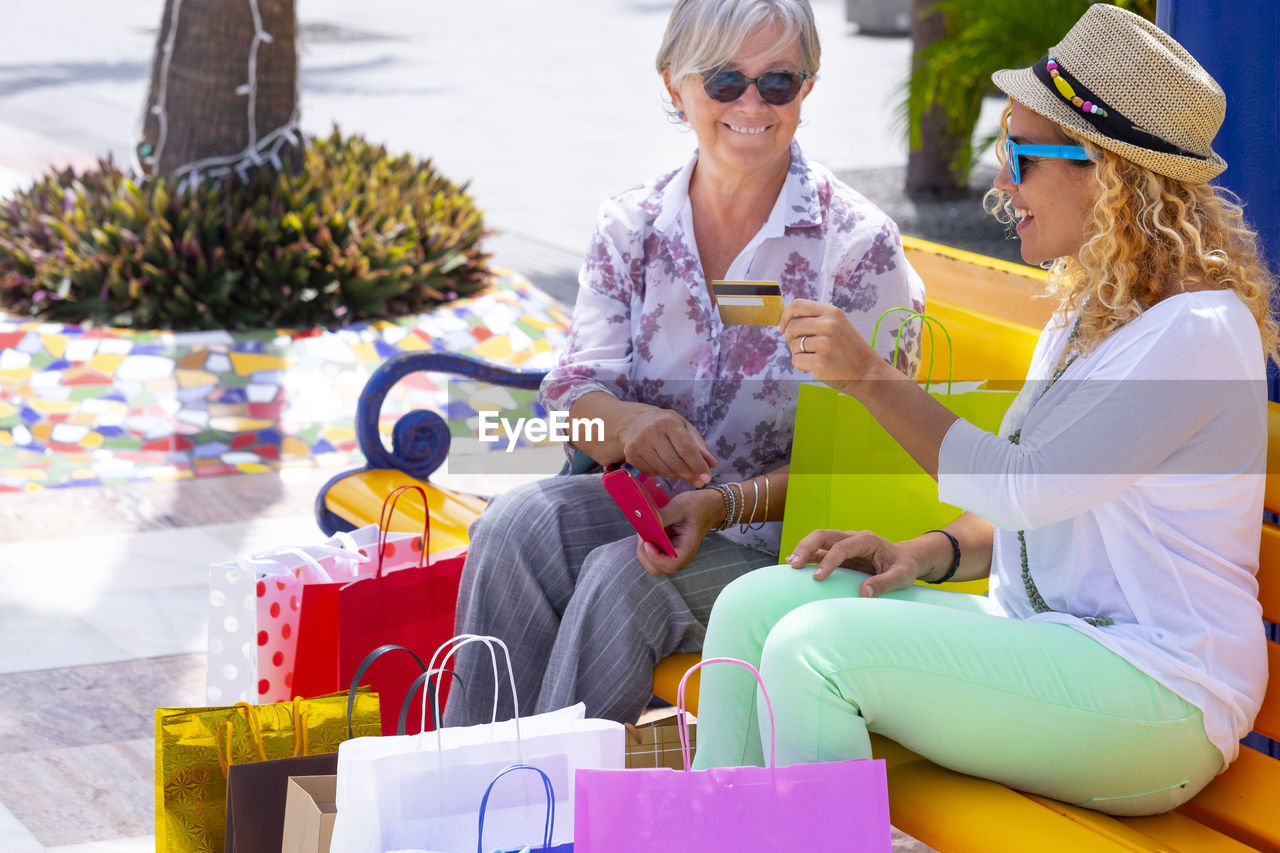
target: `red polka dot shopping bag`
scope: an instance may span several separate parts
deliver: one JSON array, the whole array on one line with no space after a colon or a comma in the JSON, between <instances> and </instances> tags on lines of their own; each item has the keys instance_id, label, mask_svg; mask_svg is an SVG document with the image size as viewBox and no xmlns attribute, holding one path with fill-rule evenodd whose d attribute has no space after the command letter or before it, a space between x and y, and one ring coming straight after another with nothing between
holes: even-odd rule
<instances>
[{"instance_id":1,"label":"red polka dot shopping bag","mask_svg":"<svg viewBox=\"0 0 1280 853\"><path fill-rule=\"evenodd\" d=\"M281 547L262 552L240 555L235 560L212 565L210 575L206 699L212 704L241 702L266 703L286 701L297 695L318 696L339 689L336 681L330 688L302 694L292 688L304 592L309 585L347 582L376 572L380 530L375 524L347 533L338 533L321 544ZM383 544L387 567L417 565L421 555L421 536L413 533L391 534Z\"/></svg>"}]
</instances>

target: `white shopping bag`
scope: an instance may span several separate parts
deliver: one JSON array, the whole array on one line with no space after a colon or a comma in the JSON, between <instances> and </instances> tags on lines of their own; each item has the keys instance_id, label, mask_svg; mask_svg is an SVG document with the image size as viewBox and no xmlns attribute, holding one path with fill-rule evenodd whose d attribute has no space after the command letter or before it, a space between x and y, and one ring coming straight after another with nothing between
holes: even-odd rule
<instances>
[{"instance_id":1,"label":"white shopping bag","mask_svg":"<svg viewBox=\"0 0 1280 853\"><path fill-rule=\"evenodd\" d=\"M241 701L259 705L289 700L302 584L310 580L322 582L333 579L362 577L376 571L378 527L375 523L348 533L338 533L319 544L276 548L210 566L206 697L210 705L229 705ZM396 563L416 563L420 554L420 534L394 533L387 538L394 546Z\"/></svg>"},{"instance_id":2,"label":"white shopping bag","mask_svg":"<svg viewBox=\"0 0 1280 853\"><path fill-rule=\"evenodd\" d=\"M555 794L555 845L573 841L574 777L578 769L624 768L625 736L623 725L612 721L585 718L585 707L581 704L558 711L477 726L449 728L415 735L347 740L338 747L337 811L331 853L382 853L387 850L470 851L477 846L477 806L494 777L516 762L535 766L548 776ZM546 795L540 780L531 776L497 787L489 797L485 828L486 849L518 849L528 843L529 827L541 824L546 812ZM491 642L505 650L505 646L492 638L474 638ZM436 668L439 651L428 668Z\"/></svg>"},{"instance_id":3,"label":"white shopping bag","mask_svg":"<svg viewBox=\"0 0 1280 853\"><path fill-rule=\"evenodd\" d=\"M554 832L556 799L550 777L538 767L526 764L515 764L502 769L489 784L480 802L476 819L478 836L476 848L478 853L493 851L497 853L527 853L538 834L534 827L526 827L524 835L529 841L522 845L518 851L514 848L505 851L485 844L485 830L488 815L492 815L490 803L495 788L501 779L513 773L528 772L536 773L542 784L544 796L544 812L540 844L537 849L543 853L573 853L574 843L553 844L552 839ZM388 853L451 853L451 851L437 851L406 848ZM508 780L504 785L512 784Z\"/></svg>"}]
</instances>

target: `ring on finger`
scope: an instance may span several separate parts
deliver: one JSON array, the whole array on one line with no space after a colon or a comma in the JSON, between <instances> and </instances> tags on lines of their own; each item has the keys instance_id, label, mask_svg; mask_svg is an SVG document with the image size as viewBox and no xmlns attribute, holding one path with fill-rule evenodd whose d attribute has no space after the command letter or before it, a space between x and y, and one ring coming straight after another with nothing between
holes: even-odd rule
<instances>
[{"instance_id":1,"label":"ring on finger","mask_svg":"<svg viewBox=\"0 0 1280 853\"><path fill-rule=\"evenodd\" d=\"M799 342L799 348L802 353L808 354L810 351L806 347L806 342L808 335L801 335Z\"/></svg>"}]
</instances>

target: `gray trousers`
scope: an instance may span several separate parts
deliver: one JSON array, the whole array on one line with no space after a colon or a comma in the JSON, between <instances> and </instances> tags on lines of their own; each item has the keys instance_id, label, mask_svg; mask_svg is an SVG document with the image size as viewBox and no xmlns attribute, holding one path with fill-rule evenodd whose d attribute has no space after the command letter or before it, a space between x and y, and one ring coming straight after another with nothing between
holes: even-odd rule
<instances>
[{"instance_id":1,"label":"gray trousers","mask_svg":"<svg viewBox=\"0 0 1280 853\"><path fill-rule=\"evenodd\" d=\"M456 620L456 632L497 636L510 650L521 715L541 713L584 701L588 716L634 723L651 699L653 666L671 653L700 651L712 605L722 589L736 578L771 561L772 557L711 532L687 567L669 576L651 577L636 558L635 532L607 493L598 474L553 477L495 497L470 528L470 546L461 581ZM465 691L451 691L445 714L445 725L470 725L491 721L494 683L489 652L476 642L460 650L452 667L465 685ZM508 719L514 711L500 650L501 681L497 720Z\"/></svg>"}]
</instances>

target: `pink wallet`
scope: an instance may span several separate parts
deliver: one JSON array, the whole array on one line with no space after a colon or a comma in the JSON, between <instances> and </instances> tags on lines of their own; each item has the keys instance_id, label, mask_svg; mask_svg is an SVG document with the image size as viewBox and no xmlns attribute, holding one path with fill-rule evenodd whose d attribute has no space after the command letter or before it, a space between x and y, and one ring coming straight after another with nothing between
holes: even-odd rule
<instances>
[{"instance_id":1,"label":"pink wallet","mask_svg":"<svg viewBox=\"0 0 1280 853\"><path fill-rule=\"evenodd\" d=\"M628 463L623 463L622 467L606 472L603 476L604 485L642 540L653 544L669 557L677 556L661 521L658 510L669 502L670 498L654 479L636 469Z\"/></svg>"}]
</instances>

